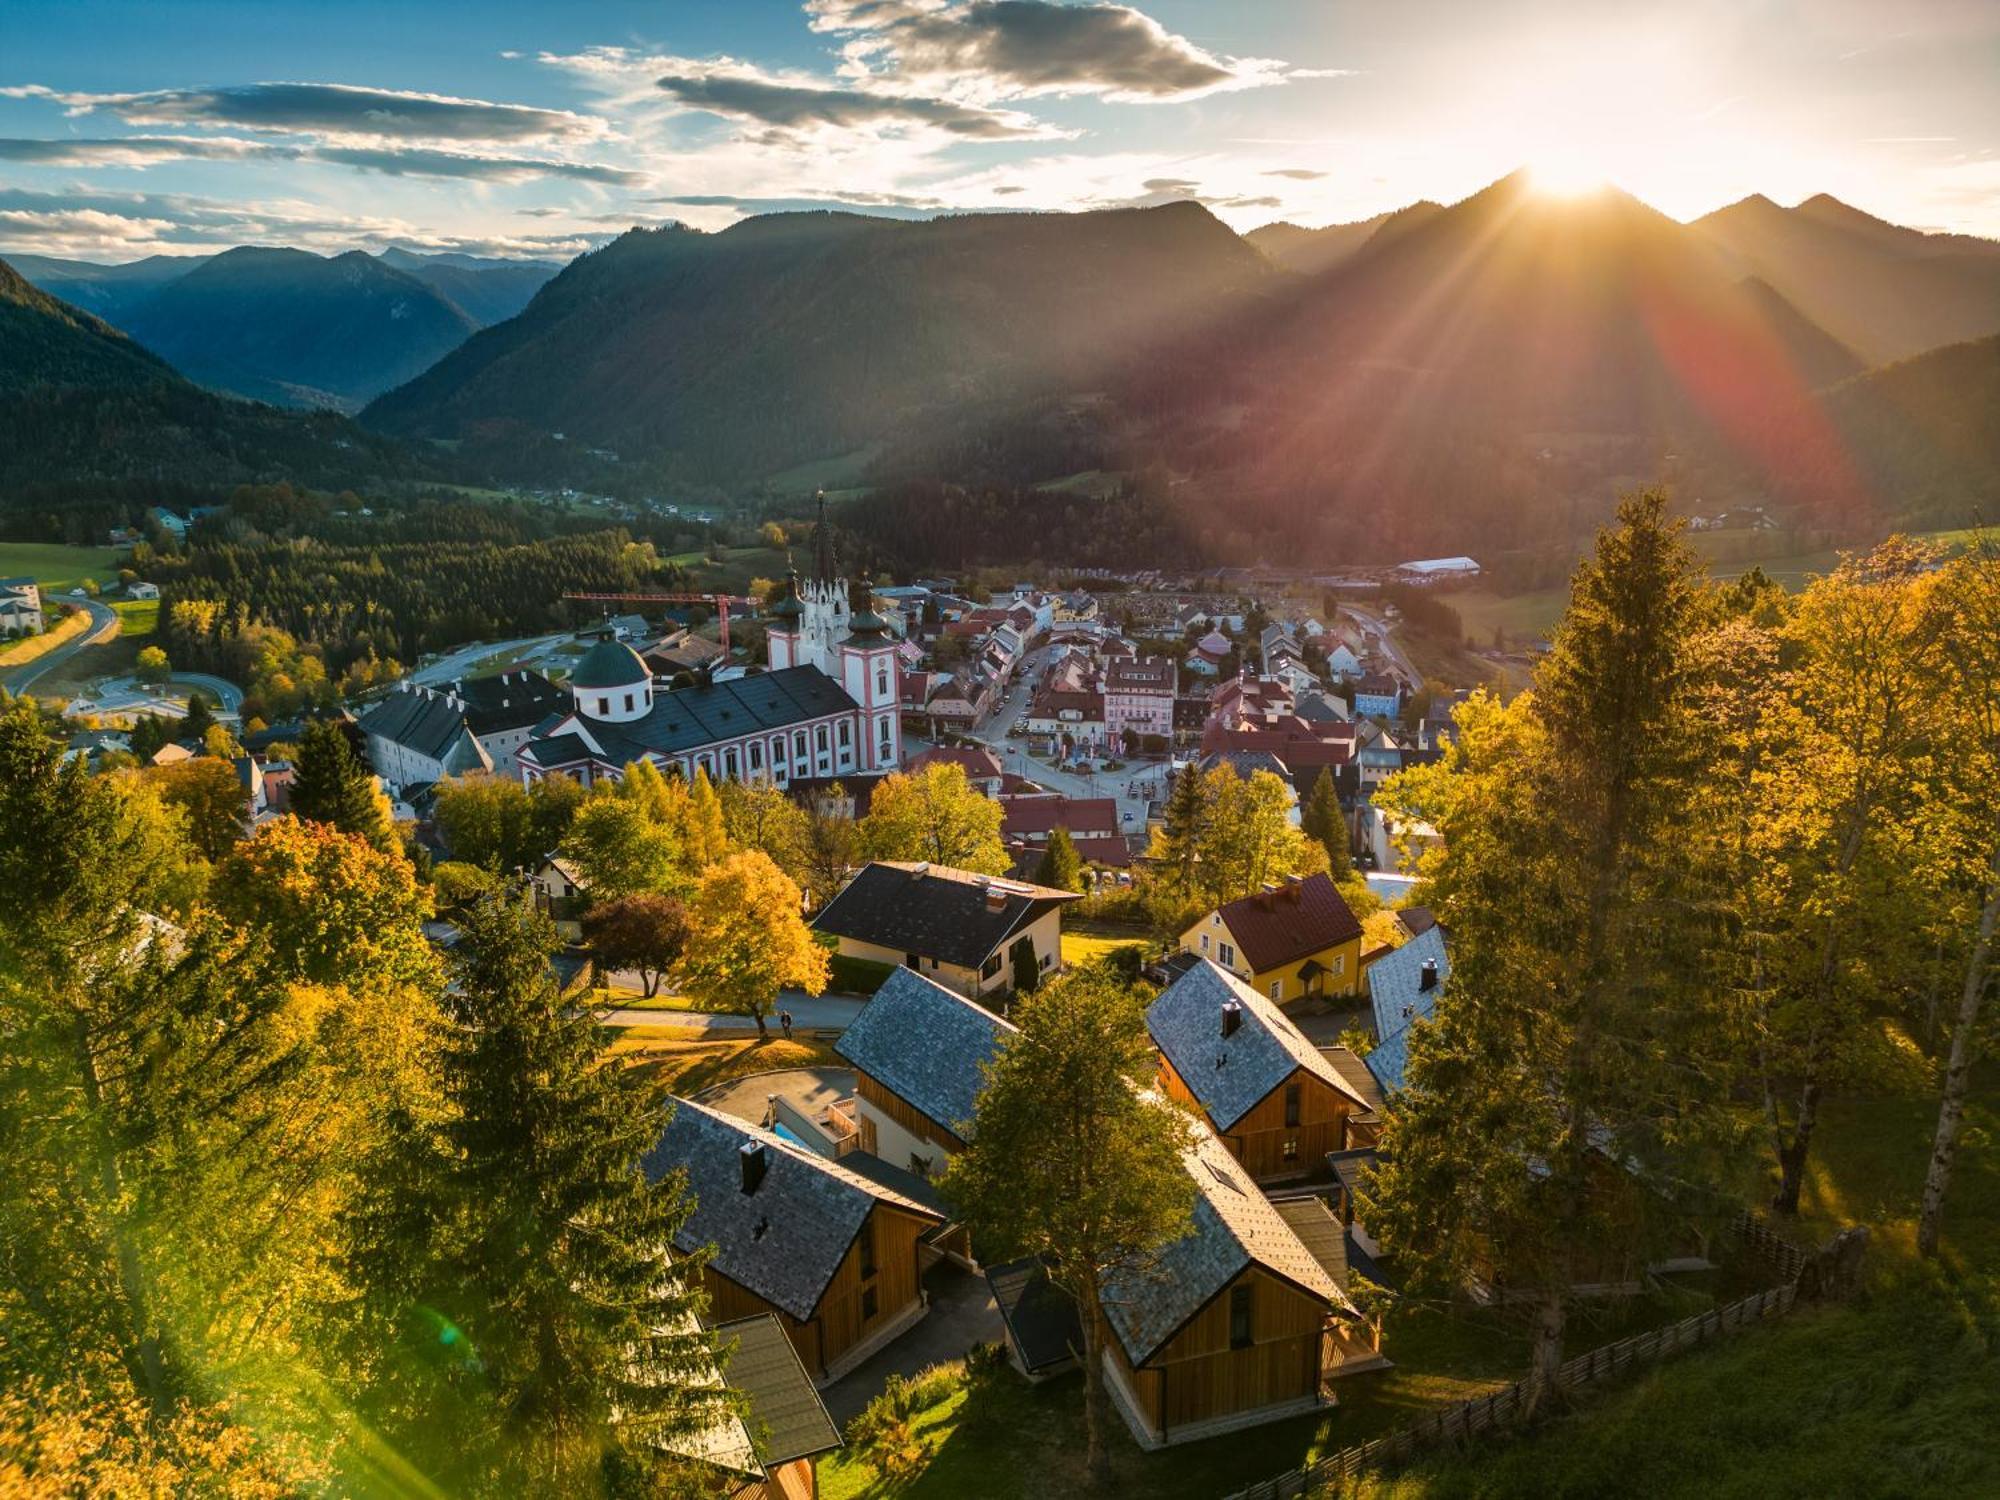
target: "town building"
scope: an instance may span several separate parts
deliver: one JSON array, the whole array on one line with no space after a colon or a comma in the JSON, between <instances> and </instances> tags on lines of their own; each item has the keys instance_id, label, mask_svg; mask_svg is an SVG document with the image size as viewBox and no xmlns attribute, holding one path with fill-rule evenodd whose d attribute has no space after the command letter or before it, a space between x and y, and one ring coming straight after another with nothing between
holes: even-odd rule
<instances>
[{"instance_id":1,"label":"town building","mask_svg":"<svg viewBox=\"0 0 2000 1500\"><path fill-rule=\"evenodd\" d=\"M1172 740L1177 671L1170 657L1155 656L1142 658L1110 657L1106 663L1104 681L1104 715L1106 738L1132 752L1145 747L1150 740L1163 751Z\"/></svg>"},{"instance_id":2,"label":"town building","mask_svg":"<svg viewBox=\"0 0 2000 1500\"><path fill-rule=\"evenodd\" d=\"M0 639L40 634L45 626L45 617L38 583L33 577L22 576L0 580Z\"/></svg>"},{"instance_id":3,"label":"town building","mask_svg":"<svg viewBox=\"0 0 2000 1500\"><path fill-rule=\"evenodd\" d=\"M1319 873L1267 885L1257 893L1226 903L1203 916L1182 933L1179 945L1183 951L1211 960L1277 1004L1321 996L1357 994L1361 984L1362 926L1327 875Z\"/></svg>"},{"instance_id":4,"label":"town building","mask_svg":"<svg viewBox=\"0 0 2000 1500\"><path fill-rule=\"evenodd\" d=\"M1402 703L1402 684L1397 679L1386 674L1366 674L1354 683L1353 710L1358 717L1393 719L1400 715Z\"/></svg>"},{"instance_id":5,"label":"town building","mask_svg":"<svg viewBox=\"0 0 2000 1500\"><path fill-rule=\"evenodd\" d=\"M468 726L463 710L443 693L406 684L377 702L359 721L373 771L399 796L409 789L432 784L446 777L492 771L493 763Z\"/></svg>"},{"instance_id":6,"label":"town building","mask_svg":"<svg viewBox=\"0 0 2000 1500\"><path fill-rule=\"evenodd\" d=\"M1164 1092L1198 1109L1233 1156L1260 1183L1304 1176L1316 1171L1328 1153L1349 1147L1349 1116L1371 1113L1372 1105L1265 995L1206 959L1197 961L1164 989L1147 1010L1147 1028L1161 1056L1160 1075Z\"/></svg>"},{"instance_id":7,"label":"town building","mask_svg":"<svg viewBox=\"0 0 2000 1500\"><path fill-rule=\"evenodd\" d=\"M1003 810L1002 838L1016 861L1015 872L1031 877L1047 847L1052 832L1059 827L1067 832L1082 862L1124 869L1132 863L1132 853L1120 828L1116 798L1072 798L1062 793L1024 790L1004 793L997 798Z\"/></svg>"},{"instance_id":8,"label":"town building","mask_svg":"<svg viewBox=\"0 0 2000 1500\"><path fill-rule=\"evenodd\" d=\"M1013 994L1017 965L1029 966L1042 979L1062 969L1060 911L1079 894L928 863L874 861L859 870L813 920L814 929L835 939L841 955L868 962L906 966L974 1000Z\"/></svg>"},{"instance_id":9,"label":"town building","mask_svg":"<svg viewBox=\"0 0 2000 1500\"><path fill-rule=\"evenodd\" d=\"M924 1238L942 1222L943 1215L906 1194L763 1129L685 1098L643 1164L655 1181L677 1170L685 1172L693 1208L675 1236L674 1248L685 1255L711 1250L702 1272L713 1318L720 1321L774 1313L813 1382L823 1387L860 1363L923 1317L928 1309L921 1282Z\"/></svg>"},{"instance_id":10,"label":"town building","mask_svg":"<svg viewBox=\"0 0 2000 1500\"><path fill-rule=\"evenodd\" d=\"M1403 581L1420 585L1469 580L1477 577L1481 571L1480 566L1473 558L1461 555L1404 562L1398 566L1397 573Z\"/></svg>"}]
</instances>

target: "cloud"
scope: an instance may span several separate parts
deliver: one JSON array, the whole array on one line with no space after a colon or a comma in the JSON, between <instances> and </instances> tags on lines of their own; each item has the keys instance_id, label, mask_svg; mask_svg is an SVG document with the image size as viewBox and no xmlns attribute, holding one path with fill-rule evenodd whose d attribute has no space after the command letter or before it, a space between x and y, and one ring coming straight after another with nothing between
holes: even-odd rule
<instances>
[{"instance_id":1,"label":"cloud","mask_svg":"<svg viewBox=\"0 0 2000 1500\"><path fill-rule=\"evenodd\" d=\"M603 121L564 110L342 84L267 82L220 87L166 89L126 93L63 92L39 85L0 87L0 96L47 99L62 104L73 116L105 112L134 125L220 127L369 139L474 142L576 141L599 138L607 132Z\"/></svg>"},{"instance_id":2,"label":"cloud","mask_svg":"<svg viewBox=\"0 0 2000 1500\"><path fill-rule=\"evenodd\" d=\"M849 37L842 51L849 73L906 84L1002 98L1049 94L1092 94L1115 102L1161 102L1280 82L1290 73L1285 64L1269 59L1228 58L1209 52L1132 7L1111 3L1061 4L1048 0L971 0L957 5L933 0L805 0L813 30Z\"/></svg>"},{"instance_id":3,"label":"cloud","mask_svg":"<svg viewBox=\"0 0 2000 1500\"><path fill-rule=\"evenodd\" d=\"M1326 178L1330 173L1318 170L1298 168L1267 169L1261 175L1300 181L1311 181Z\"/></svg>"},{"instance_id":4,"label":"cloud","mask_svg":"<svg viewBox=\"0 0 2000 1500\"><path fill-rule=\"evenodd\" d=\"M918 195L866 192L834 195L748 196L723 193L674 195L648 200L662 204L686 207L728 207L749 214L814 211L861 211L884 217L916 218L929 216L949 207L942 199Z\"/></svg>"},{"instance_id":5,"label":"cloud","mask_svg":"<svg viewBox=\"0 0 2000 1500\"><path fill-rule=\"evenodd\" d=\"M1018 112L984 108L936 98L879 93L864 89L793 81L741 68L728 70L697 65L693 70L670 72L655 79L656 86L684 107L764 126L789 135L820 129L859 130L874 127L915 127L971 140L1044 139L1056 133Z\"/></svg>"},{"instance_id":6,"label":"cloud","mask_svg":"<svg viewBox=\"0 0 2000 1500\"><path fill-rule=\"evenodd\" d=\"M642 172L585 162L453 152L423 147L344 145L298 145L225 137L133 136L125 137L40 139L0 138L0 160L39 166L143 167L172 160L261 160L321 162L391 175L510 182L556 178L627 187L644 186L651 180Z\"/></svg>"}]
</instances>

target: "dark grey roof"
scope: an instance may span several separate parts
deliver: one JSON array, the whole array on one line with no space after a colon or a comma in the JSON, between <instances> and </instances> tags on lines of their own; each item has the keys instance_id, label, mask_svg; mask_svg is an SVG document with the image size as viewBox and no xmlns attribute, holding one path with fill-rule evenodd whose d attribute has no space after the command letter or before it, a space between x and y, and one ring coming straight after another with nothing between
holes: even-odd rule
<instances>
[{"instance_id":1,"label":"dark grey roof","mask_svg":"<svg viewBox=\"0 0 2000 1500\"><path fill-rule=\"evenodd\" d=\"M1273 1205L1279 1215L1336 1286L1345 1291L1347 1286L1346 1229L1321 1198L1315 1196L1288 1200Z\"/></svg>"},{"instance_id":2,"label":"dark grey roof","mask_svg":"<svg viewBox=\"0 0 2000 1500\"><path fill-rule=\"evenodd\" d=\"M985 1081L984 1067L997 1056L1005 1039L1018 1030L1007 1021L908 968L896 968L833 1045L838 1053L911 1106L962 1138L968 1138L975 1100Z\"/></svg>"},{"instance_id":3,"label":"dark grey roof","mask_svg":"<svg viewBox=\"0 0 2000 1500\"><path fill-rule=\"evenodd\" d=\"M531 740L521 751L521 758L545 769L581 764L596 758L589 744L576 732L569 732L559 735Z\"/></svg>"},{"instance_id":4,"label":"dark grey roof","mask_svg":"<svg viewBox=\"0 0 2000 1500\"><path fill-rule=\"evenodd\" d=\"M1077 1360L1083 1347L1081 1321L1073 1299L1049 1279L1044 1265L1038 1257L1029 1257L986 1270L986 1278L1011 1340L1027 1373L1032 1376L1055 1371Z\"/></svg>"},{"instance_id":5,"label":"dark grey roof","mask_svg":"<svg viewBox=\"0 0 2000 1500\"><path fill-rule=\"evenodd\" d=\"M448 700L423 689L394 691L385 697L359 721L362 731L405 747L417 754L441 761L447 771L471 770L488 764L482 752L471 742L463 713ZM454 743L465 737L466 745Z\"/></svg>"},{"instance_id":6,"label":"dark grey roof","mask_svg":"<svg viewBox=\"0 0 2000 1500\"><path fill-rule=\"evenodd\" d=\"M1442 928L1433 926L1394 951L1379 958L1366 970L1377 1037L1376 1044L1364 1060L1386 1094L1392 1094L1404 1087L1409 1030L1413 1021L1432 1017L1436 1000L1448 982L1450 966ZM1435 961L1438 975L1436 985L1426 992L1420 985L1425 961Z\"/></svg>"},{"instance_id":7,"label":"dark grey roof","mask_svg":"<svg viewBox=\"0 0 2000 1500\"><path fill-rule=\"evenodd\" d=\"M1115 1272L1104 1279L1106 1317L1132 1365L1145 1365L1196 1314L1252 1263L1338 1309L1351 1310L1340 1288L1214 1134L1202 1128L1185 1161L1197 1189L1189 1232L1161 1249L1145 1269Z\"/></svg>"},{"instance_id":8,"label":"dark grey roof","mask_svg":"<svg viewBox=\"0 0 2000 1500\"><path fill-rule=\"evenodd\" d=\"M551 713L569 707L571 694L539 672L525 669L511 669L498 674L454 681L447 690L463 704L466 722L477 736L534 726Z\"/></svg>"},{"instance_id":9,"label":"dark grey roof","mask_svg":"<svg viewBox=\"0 0 2000 1500\"><path fill-rule=\"evenodd\" d=\"M961 967L976 968L1016 932L1052 908L1081 898L1073 893L936 865L878 860L860 870L813 921L817 930L908 953L912 952ZM988 904L988 888L998 888L1003 898L997 905Z\"/></svg>"},{"instance_id":10,"label":"dark grey roof","mask_svg":"<svg viewBox=\"0 0 2000 1500\"><path fill-rule=\"evenodd\" d=\"M840 1448L841 1437L782 1325L773 1314L762 1314L721 1324L716 1331L733 1344L721 1361L725 1383L747 1396L748 1408L743 1419L759 1462L769 1468Z\"/></svg>"},{"instance_id":11,"label":"dark grey roof","mask_svg":"<svg viewBox=\"0 0 2000 1500\"><path fill-rule=\"evenodd\" d=\"M932 1210L766 1131L690 1101L678 1100L673 1117L643 1165L650 1178L658 1179L677 1169L685 1170L694 1206L674 1243L685 1254L713 1245L712 1267L720 1274L801 1321L809 1320L876 1201L929 1220L940 1217ZM766 1172L754 1194L742 1192L741 1148L754 1142L766 1150Z\"/></svg>"},{"instance_id":12,"label":"dark grey roof","mask_svg":"<svg viewBox=\"0 0 2000 1500\"><path fill-rule=\"evenodd\" d=\"M570 681L572 687L591 688L612 688L636 685L650 681L651 673L639 656L629 645L607 638L597 642L584 654L571 674Z\"/></svg>"},{"instance_id":13,"label":"dark grey roof","mask_svg":"<svg viewBox=\"0 0 2000 1500\"><path fill-rule=\"evenodd\" d=\"M1295 1072L1302 1069L1366 1109L1367 1103L1270 1000L1205 958L1167 987L1150 1005L1145 1016L1150 1036L1218 1130L1226 1131ZM1239 1007L1240 1023L1229 1037L1222 1034L1223 1008L1232 1001Z\"/></svg>"}]
</instances>

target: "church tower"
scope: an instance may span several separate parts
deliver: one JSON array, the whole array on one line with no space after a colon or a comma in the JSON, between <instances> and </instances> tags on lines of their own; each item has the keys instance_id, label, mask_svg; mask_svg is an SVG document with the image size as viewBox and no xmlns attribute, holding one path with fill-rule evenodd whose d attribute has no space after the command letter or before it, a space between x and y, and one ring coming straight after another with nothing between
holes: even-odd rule
<instances>
[{"instance_id":1,"label":"church tower","mask_svg":"<svg viewBox=\"0 0 2000 1500\"><path fill-rule=\"evenodd\" d=\"M847 588L839 576L827 516L824 490L816 496L817 510L811 575L801 583L794 578L793 593L801 609L794 622L796 633L789 665L813 665L837 681L843 675L836 648L849 636L852 614Z\"/></svg>"},{"instance_id":2,"label":"church tower","mask_svg":"<svg viewBox=\"0 0 2000 1500\"><path fill-rule=\"evenodd\" d=\"M887 620L872 610L867 582L857 579L850 608L850 631L839 649L839 670L834 674L861 710L861 766L868 771L887 772L901 766L898 642Z\"/></svg>"}]
</instances>

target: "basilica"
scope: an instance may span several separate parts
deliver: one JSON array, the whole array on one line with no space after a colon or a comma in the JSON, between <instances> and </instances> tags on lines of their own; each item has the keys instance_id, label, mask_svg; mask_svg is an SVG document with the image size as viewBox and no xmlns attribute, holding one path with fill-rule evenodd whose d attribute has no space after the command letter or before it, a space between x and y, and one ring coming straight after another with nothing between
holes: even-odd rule
<instances>
[{"instance_id":1,"label":"basilica","mask_svg":"<svg viewBox=\"0 0 2000 1500\"><path fill-rule=\"evenodd\" d=\"M769 670L676 689L665 689L633 648L607 636L582 656L569 680L570 702L540 722L517 757L524 782L562 774L586 784L622 778L625 766L646 759L663 770L777 785L883 774L900 766L897 641L886 621L871 609L865 584L848 587L835 569L822 500L810 577L790 574L785 596L767 611Z\"/></svg>"}]
</instances>

